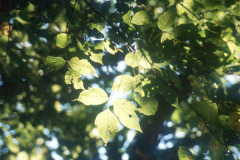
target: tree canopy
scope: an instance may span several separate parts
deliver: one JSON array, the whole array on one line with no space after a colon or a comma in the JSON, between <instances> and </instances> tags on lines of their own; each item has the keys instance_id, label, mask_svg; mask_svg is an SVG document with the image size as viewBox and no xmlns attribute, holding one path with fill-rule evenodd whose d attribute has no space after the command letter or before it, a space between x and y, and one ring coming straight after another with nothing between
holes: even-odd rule
<instances>
[{"instance_id":1,"label":"tree canopy","mask_svg":"<svg viewBox=\"0 0 240 160\"><path fill-rule=\"evenodd\" d=\"M0 159L15 160L81 159L88 160L97 159L108 160L146 160L169 159L192 160L201 159L224 160L240 159L240 8L240 2L236 0L107 0L1 0L0 5Z\"/></svg>"}]
</instances>

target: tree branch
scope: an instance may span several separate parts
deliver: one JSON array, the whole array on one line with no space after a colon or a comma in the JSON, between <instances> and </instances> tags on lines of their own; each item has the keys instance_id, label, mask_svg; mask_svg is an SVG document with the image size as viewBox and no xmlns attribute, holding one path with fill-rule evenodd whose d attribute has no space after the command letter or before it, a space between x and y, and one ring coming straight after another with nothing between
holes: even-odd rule
<instances>
[{"instance_id":1,"label":"tree branch","mask_svg":"<svg viewBox=\"0 0 240 160\"><path fill-rule=\"evenodd\" d=\"M125 43L127 47L132 51L130 52L134 52L133 48L130 46L126 38L120 30L111 23L113 22L111 22L106 18L98 11L94 9L90 3L86 0L84 0L84 1L90 9L103 19L105 21L115 30L116 34L120 36Z\"/></svg>"}]
</instances>

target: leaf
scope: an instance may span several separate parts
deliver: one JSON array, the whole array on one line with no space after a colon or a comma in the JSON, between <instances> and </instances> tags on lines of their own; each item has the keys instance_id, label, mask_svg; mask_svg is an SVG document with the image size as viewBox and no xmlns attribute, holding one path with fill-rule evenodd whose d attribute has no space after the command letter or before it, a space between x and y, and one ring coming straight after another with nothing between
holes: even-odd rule
<instances>
[{"instance_id":1,"label":"leaf","mask_svg":"<svg viewBox=\"0 0 240 160\"><path fill-rule=\"evenodd\" d=\"M120 130L118 125L118 121L114 114L108 109L98 114L95 120L95 124L97 127L99 133L105 144L107 144L109 140L115 137L116 133Z\"/></svg>"},{"instance_id":2,"label":"leaf","mask_svg":"<svg viewBox=\"0 0 240 160\"><path fill-rule=\"evenodd\" d=\"M133 88L133 84L134 80L133 77L132 77L128 75L121 75L117 77L115 82L113 84L112 90L115 91L122 91L127 92L132 90Z\"/></svg>"},{"instance_id":3,"label":"leaf","mask_svg":"<svg viewBox=\"0 0 240 160\"><path fill-rule=\"evenodd\" d=\"M131 21L131 12L133 11L129 10L126 14L123 15L123 22L127 24L129 24Z\"/></svg>"},{"instance_id":4,"label":"leaf","mask_svg":"<svg viewBox=\"0 0 240 160\"><path fill-rule=\"evenodd\" d=\"M77 40L77 45L80 50L84 50L83 46L79 40Z\"/></svg>"},{"instance_id":5,"label":"leaf","mask_svg":"<svg viewBox=\"0 0 240 160\"><path fill-rule=\"evenodd\" d=\"M172 34L168 33L163 33L161 37L161 43L162 43L166 40L168 40L166 39L170 40L174 39L174 36Z\"/></svg>"},{"instance_id":6,"label":"leaf","mask_svg":"<svg viewBox=\"0 0 240 160\"><path fill-rule=\"evenodd\" d=\"M140 74L139 74L135 76L134 77L134 86L136 86L140 83L143 81L141 80L145 78Z\"/></svg>"},{"instance_id":7,"label":"leaf","mask_svg":"<svg viewBox=\"0 0 240 160\"><path fill-rule=\"evenodd\" d=\"M143 11L145 10L141 11L140 11L135 14L134 15L131 22L132 24L141 25L146 25L150 23L151 21L150 16L147 11Z\"/></svg>"},{"instance_id":8,"label":"leaf","mask_svg":"<svg viewBox=\"0 0 240 160\"><path fill-rule=\"evenodd\" d=\"M92 61L99 63L103 65L102 58L102 53L96 53L98 54L90 52L91 55L90 58Z\"/></svg>"},{"instance_id":9,"label":"leaf","mask_svg":"<svg viewBox=\"0 0 240 160\"><path fill-rule=\"evenodd\" d=\"M207 123L209 123L213 124L217 119L218 115L218 107L216 103L214 103L206 98L203 98L199 100L194 100L193 102L193 106L198 113L205 121Z\"/></svg>"},{"instance_id":10,"label":"leaf","mask_svg":"<svg viewBox=\"0 0 240 160\"><path fill-rule=\"evenodd\" d=\"M138 62L139 64L137 57L137 55L135 53L131 52L132 53L128 53L125 57L125 62L127 65L132 67L133 68L138 67Z\"/></svg>"},{"instance_id":11,"label":"leaf","mask_svg":"<svg viewBox=\"0 0 240 160\"><path fill-rule=\"evenodd\" d=\"M64 66L65 64L65 60L63 58L59 57L47 56L44 66L46 67L48 71L58 70Z\"/></svg>"},{"instance_id":12,"label":"leaf","mask_svg":"<svg viewBox=\"0 0 240 160\"><path fill-rule=\"evenodd\" d=\"M17 154L17 159L22 160L29 160L29 155L26 153L28 152L22 151Z\"/></svg>"},{"instance_id":13,"label":"leaf","mask_svg":"<svg viewBox=\"0 0 240 160\"><path fill-rule=\"evenodd\" d=\"M140 105L141 108L138 108L138 110L139 112L144 114L147 115L154 115L157 110L158 104L157 100L155 98L149 97L151 98L146 97L142 97L137 94L135 98L136 102Z\"/></svg>"},{"instance_id":14,"label":"leaf","mask_svg":"<svg viewBox=\"0 0 240 160\"><path fill-rule=\"evenodd\" d=\"M152 61L151 58L148 53L145 49L142 48L138 50L137 53L136 53L139 65L139 67L141 67L147 69L151 69L151 65Z\"/></svg>"},{"instance_id":15,"label":"leaf","mask_svg":"<svg viewBox=\"0 0 240 160\"><path fill-rule=\"evenodd\" d=\"M137 108L136 107L135 105L126 99L117 99L114 103L113 109L114 107L114 112L119 119L122 124L126 127L131 129L135 129L141 132L142 134L142 131L139 124L138 119L138 118L135 112Z\"/></svg>"},{"instance_id":16,"label":"leaf","mask_svg":"<svg viewBox=\"0 0 240 160\"><path fill-rule=\"evenodd\" d=\"M79 101L85 104L86 105L99 105L104 103L108 101L108 99L109 99L107 94L103 89L99 88L90 88L87 90L85 90L80 93L78 100Z\"/></svg>"},{"instance_id":17,"label":"leaf","mask_svg":"<svg viewBox=\"0 0 240 160\"><path fill-rule=\"evenodd\" d=\"M80 78L74 77L72 81L74 85L74 88L77 89L81 89L85 90L83 82Z\"/></svg>"},{"instance_id":18,"label":"leaf","mask_svg":"<svg viewBox=\"0 0 240 160\"><path fill-rule=\"evenodd\" d=\"M76 77L77 78L81 78L81 76L77 71L70 69L66 72L65 77L65 83L68 84L72 84L72 79Z\"/></svg>"},{"instance_id":19,"label":"leaf","mask_svg":"<svg viewBox=\"0 0 240 160\"><path fill-rule=\"evenodd\" d=\"M180 146L178 151L178 155L180 160L194 160L195 159L192 154L186 147L182 146Z\"/></svg>"},{"instance_id":20,"label":"leaf","mask_svg":"<svg viewBox=\"0 0 240 160\"><path fill-rule=\"evenodd\" d=\"M68 62L71 68L79 73L79 74L84 75L89 75L94 74L94 76L98 77L94 68L88 61L89 60L84 59L80 60L79 59L78 57L75 57L73 58Z\"/></svg>"},{"instance_id":21,"label":"leaf","mask_svg":"<svg viewBox=\"0 0 240 160\"><path fill-rule=\"evenodd\" d=\"M105 43L104 41L104 48L111 54L116 55L114 54L118 52L118 49L114 48L114 51L111 47L110 49L110 41L108 40L107 39Z\"/></svg>"},{"instance_id":22,"label":"leaf","mask_svg":"<svg viewBox=\"0 0 240 160\"><path fill-rule=\"evenodd\" d=\"M70 39L66 33L61 33L57 35L56 39L56 43L57 47L61 48L65 48L69 42L69 38Z\"/></svg>"},{"instance_id":23,"label":"leaf","mask_svg":"<svg viewBox=\"0 0 240 160\"><path fill-rule=\"evenodd\" d=\"M175 14L176 10L174 13L174 8L170 8L167 12L165 12L158 17L158 25L159 29L161 29L163 31L168 32L172 30L172 26L174 21L176 17L176 12Z\"/></svg>"}]
</instances>

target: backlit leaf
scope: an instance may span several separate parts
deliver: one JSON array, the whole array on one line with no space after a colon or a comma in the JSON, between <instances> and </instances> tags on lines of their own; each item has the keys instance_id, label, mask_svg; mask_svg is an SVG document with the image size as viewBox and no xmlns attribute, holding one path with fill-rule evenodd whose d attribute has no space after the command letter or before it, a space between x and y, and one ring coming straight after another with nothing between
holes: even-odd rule
<instances>
[{"instance_id":1,"label":"backlit leaf","mask_svg":"<svg viewBox=\"0 0 240 160\"><path fill-rule=\"evenodd\" d=\"M59 57L47 56L44 66L46 67L48 71L58 70L64 66L65 64L65 60L63 58Z\"/></svg>"},{"instance_id":2,"label":"backlit leaf","mask_svg":"<svg viewBox=\"0 0 240 160\"><path fill-rule=\"evenodd\" d=\"M114 114L108 109L98 114L95 120L95 124L97 127L99 133L105 144L107 144L109 140L115 137L116 133L120 130L118 125L118 121Z\"/></svg>"},{"instance_id":3,"label":"backlit leaf","mask_svg":"<svg viewBox=\"0 0 240 160\"><path fill-rule=\"evenodd\" d=\"M100 88L90 88L87 90L85 90L80 93L78 100L79 101L85 104L86 105L99 105L104 103L108 101L108 96L106 92Z\"/></svg>"},{"instance_id":4,"label":"backlit leaf","mask_svg":"<svg viewBox=\"0 0 240 160\"><path fill-rule=\"evenodd\" d=\"M133 11L129 10L126 14L124 14L123 18L123 22L127 24L129 24L131 21L131 12Z\"/></svg>"},{"instance_id":5,"label":"backlit leaf","mask_svg":"<svg viewBox=\"0 0 240 160\"><path fill-rule=\"evenodd\" d=\"M83 82L80 78L73 78L72 82L73 82L75 90L76 89L81 89L85 90Z\"/></svg>"},{"instance_id":6,"label":"backlit leaf","mask_svg":"<svg viewBox=\"0 0 240 160\"><path fill-rule=\"evenodd\" d=\"M141 67L145 69L151 69L151 65L152 61L151 58L148 53L145 49L142 48L138 50L137 53L136 53L139 65L139 67Z\"/></svg>"},{"instance_id":7,"label":"backlit leaf","mask_svg":"<svg viewBox=\"0 0 240 160\"><path fill-rule=\"evenodd\" d=\"M57 47L61 48L65 48L67 45L70 39L66 33L61 33L57 35L56 39L56 43Z\"/></svg>"},{"instance_id":8,"label":"backlit leaf","mask_svg":"<svg viewBox=\"0 0 240 160\"><path fill-rule=\"evenodd\" d=\"M165 12L158 17L158 25L159 29L163 30L161 31L165 31L167 32L172 30L172 26L174 21L176 17L176 12L175 14L176 10L174 13L174 8L170 8L167 12Z\"/></svg>"},{"instance_id":9,"label":"backlit leaf","mask_svg":"<svg viewBox=\"0 0 240 160\"><path fill-rule=\"evenodd\" d=\"M90 58L92 61L99 63L103 65L102 58L102 53L94 53L90 52L91 55Z\"/></svg>"},{"instance_id":10,"label":"backlit leaf","mask_svg":"<svg viewBox=\"0 0 240 160\"><path fill-rule=\"evenodd\" d=\"M149 97L142 97L137 94L135 98L136 102L140 105L141 108L138 108L138 110L139 112L144 114L147 115L154 115L157 110L158 104L157 100L155 98L151 97L147 98Z\"/></svg>"},{"instance_id":11,"label":"backlit leaf","mask_svg":"<svg viewBox=\"0 0 240 160\"><path fill-rule=\"evenodd\" d=\"M117 77L115 82L113 84L112 90L115 91L122 91L127 92L132 90L133 88L133 84L134 80L133 77L132 77L128 75L121 75Z\"/></svg>"},{"instance_id":12,"label":"backlit leaf","mask_svg":"<svg viewBox=\"0 0 240 160\"><path fill-rule=\"evenodd\" d=\"M139 64L137 57L137 55L135 53L131 52L132 53L128 53L125 57L125 62L127 65L133 67L131 68L138 67L138 62Z\"/></svg>"},{"instance_id":13,"label":"backlit leaf","mask_svg":"<svg viewBox=\"0 0 240 160\"><path fill-rule=\"evenodd\" d=\"M180 146L178 152L179 160L194 160L195 159L192 154L186 147L182 146Z\"/></svg>"},{"instance_id":14,"label":"backlit leaf","mask_svg":"<svg viewBox=\"0 0 240 160\"><path fill-rule=\"evenodd\" d=\"M89 60L83 59L79 60L79 58L77 57L72 58L69 62L68 62L71 68L79 73L79 74L84 75L89 75L93 74L97 77L98 77L94 68L88 61Z\"/></svg>"},{"instance_id":15,"label":"backlit leaf","mask_svg":"<svg viewBox=\"0 0 240 160\"><path fill-rule=\"evenodd\" d=\"M146 25L150 23L151 21L150 16L148 12L143 10L144 11L140 11L135 14L134 15L131 22L132 24L141 25Z\"/></svg>"},{"instance_id":16,"label":"backlit leaf","mask_svg":"<svg viewBox=\"0 0 240 160\"><path fill-rule=\"evenodd\" d=\"M142 132L142 131L139 124L138 119L138 118L135 112L137 109L135 105L126 99L117 99L114 103L113 109L114 107L114 112L119 119L122 124L126 127L132 129L138 130L138 131Z\"/></svg>"}]
</instances>

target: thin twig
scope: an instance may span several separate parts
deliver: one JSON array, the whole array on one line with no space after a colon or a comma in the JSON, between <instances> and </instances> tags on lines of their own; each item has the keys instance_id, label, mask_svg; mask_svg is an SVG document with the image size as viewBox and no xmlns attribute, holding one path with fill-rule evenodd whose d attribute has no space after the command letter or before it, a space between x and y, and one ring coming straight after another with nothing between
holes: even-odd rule
<instances>
[{"instance_id":1,"label":"thin twig","mask_svg":"<svg viewBox=\"0 0 240 160\"><path fill-rule=\"evenodd\" d=\"M77 0L75 0L71 13L68 19L68 21L66 27L66 33L68 29L68 26L72 17L76 4Z\"/></svg>"},{"instance_id":2,"label":"thin twig","mask_svg":"<svg viewBox=\"0 0 240 160\"><path fill-rule=\"evenodd\" d=\"M224 142L221 142L221 140L218 135L215 134L213 130L212 132L212 130L204 120L203 118L195 109L188 101L187 103L190 107L196 114L199 118L201 118L204 124L205 124L204 129L206 127L213 137L215 137L218 142L225 147L226 150L230 152L229 153L233 156L233 153Z\"/></svg>"},{"instance_id":3,"label":"thin twig","mask_svg":"<svg viewBox=\"0 0 240 160\"><path fill-rule=\"evenodd\" d=\"M84 0L84 1L90 9L98 15L112 27L115 31L117 35L118 35L122 38L126 45L131 51L132 52L134 52L133 48L130 46L127 40L121 31L116 27L111 23L113 22L111 22L107 19L98 11L94 9L90 3L86 0Z\"/></svg>"}]
</instances>

